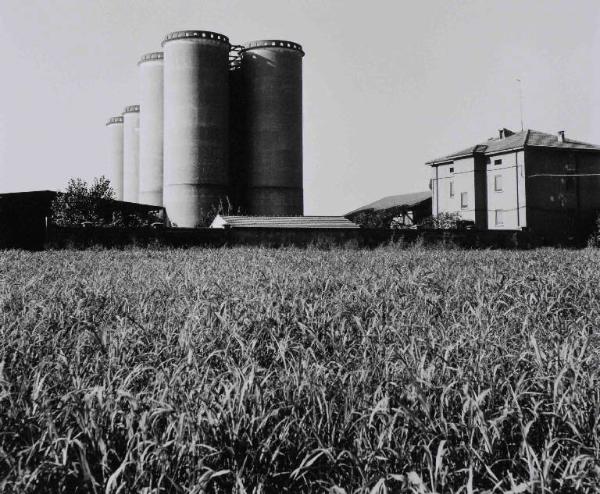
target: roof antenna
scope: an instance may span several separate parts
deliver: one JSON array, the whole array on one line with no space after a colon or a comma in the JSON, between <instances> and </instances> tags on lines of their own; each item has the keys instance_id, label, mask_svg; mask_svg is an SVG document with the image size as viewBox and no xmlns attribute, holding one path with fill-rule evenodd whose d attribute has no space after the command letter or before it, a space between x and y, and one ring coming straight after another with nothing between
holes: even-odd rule
<instances>
[{"instance_id":1,"label":"roof antenna","mask_svg":"<svg viewBox=\"0 0 600 494\"><path fill-rule=\"evenodd\" d=\"M521 81L518 77L516 80L518 82L519 92L519 101L520 111L521 131L525 130L524 129L523 120L523 112L522 93L522 88Z\"/></svg>"}]
</instances>

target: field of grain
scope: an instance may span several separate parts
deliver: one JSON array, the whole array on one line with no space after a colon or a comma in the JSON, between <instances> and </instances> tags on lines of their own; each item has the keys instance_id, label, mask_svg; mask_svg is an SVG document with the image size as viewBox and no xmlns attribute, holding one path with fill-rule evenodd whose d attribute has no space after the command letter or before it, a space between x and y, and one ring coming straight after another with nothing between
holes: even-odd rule
<instances>
[{"instance_id":1,"label":"field of grain","mask_svg":"<svg viewBox=\"0 0 600 494\"><path fill-rule=\"evenodd\" d=\"M600 479L600 250L472 251L387 247L374 250L261 249L255 248L170 250L0 252L0 492L335 492L598 492Z\"/></svg>"}]
</instances>

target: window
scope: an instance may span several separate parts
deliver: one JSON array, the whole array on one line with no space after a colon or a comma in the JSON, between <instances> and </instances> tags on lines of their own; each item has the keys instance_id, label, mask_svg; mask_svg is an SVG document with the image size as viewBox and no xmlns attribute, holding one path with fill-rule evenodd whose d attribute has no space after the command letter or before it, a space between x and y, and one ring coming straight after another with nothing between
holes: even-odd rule
<instances>
[{"instance_id":1,"label":"window","mask_svg":"<svg viewBox=\"0 0 600 494\"><path fill-rule=\"evenodd\" d=\"M499 192L500 192L503 190L502 185L502 176L500 175L496 175L494 178L494 191Z\"/></svg>"},{"instance_id":2,"label":"window","mask_svg":"<svg viewBox=\"0 0 600 494\"><path fill-rule=\"evenodd\" d=\"M466 192L462 192L461 195L461 208L464 209L468 207L468 193Z\"/></svg>"},{"instance_id":3,"label":"window","mask_svg":"<svg viewBox=\"0 0 600 494\"><path fill-rule=\"evenodd\" d=\"M449 169L450 173L454 173L454 167L450 167Z\"/></svg>"},{"instance_id":4,"label":"window","mask_svg":"<svg viewBox=\"0 0 600 494\"><path fill-rule=\"evenodd\" d=\"M494 160L494 165L501 165L502 163L502 159L498 159Z\"/></svg>"},{"instance_id":5,"label":"window","mask_svg":"<svg viewBox=\"0 0 600 494\"><path fill-rule=\"evenodd\" d=\"M495 225L498 226L502 226L503 224L503 211L501 210L495 210Z\"/></svg>"},{"instance_id":6,"label":"window","mask_svg":"<svg viewBox=\"0 0 600 494\"><path fill-rule=\"evenodd\" d=\"M454 186L453 181L450 181L449 184L449 195L450 197L454 197Z\"/></svg>"}]
</instances>

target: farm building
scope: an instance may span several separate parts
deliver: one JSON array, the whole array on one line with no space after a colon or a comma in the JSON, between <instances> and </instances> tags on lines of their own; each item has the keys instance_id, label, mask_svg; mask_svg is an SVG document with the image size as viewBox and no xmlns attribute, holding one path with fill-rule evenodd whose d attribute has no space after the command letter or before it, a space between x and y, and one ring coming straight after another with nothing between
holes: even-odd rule
<instances>
[{"instance_id":1,"label":"farm building","mask_svg":"<svg viewBox=\"0 0 600 494\"><path fill-rule=\"evenodd\" d=\"M53 201L59 193L55 191L43 190L39 191L32 191L0 194L0 248L24 248L37 249L42 248L46 232L47 220L51 215L51 206ZM160 207L121 201L105 200L100 203L99 211L106 221L110 221L115 213L125 217L132 215L143 215L152 212L164 215L164 208Z\"/></svg>"},{"instance_id":2,"label":"farm building","mask_svg":"<svg viewBox=\"0 0 600 494\"><path fill-rule=\"evenodd\" d=\"M345 217L363 226L389 228L393 222L397 227L408 227L419 224L425 218L431 216L432 212L432 195L430 191L388 196L356 209L346 214Z\"/></svg>"},{"instance_id":3,"label":"farm building","mask_svg":"<svg viewBox=\"0 0 600 494\"><path fill-rule=\"evenodd\" d=\"M253 216L235 216L217 215L210 226L210 228L274 228L303 229L307 230L316 229L356 229L360 227L344 217L338 216L303 216L281 217Z\"/></svg>"},{"instance_id":4,"label":"farm building","mask_svg":"<svg viewBox=\"0 0 600 494\"><path fill-rule=\"evenodd\" d=\"M425 163L431 167L432 211L434 216L444 213L458 213L463 219L473 221L477 229L512 230L526 229L543 237L558 239L588 235L600 210L600 146L567 138L562 130L555 135L533 130L526 130L516 133L504 128L500 130L498 137Z\"/></svg>"}]
</instances>

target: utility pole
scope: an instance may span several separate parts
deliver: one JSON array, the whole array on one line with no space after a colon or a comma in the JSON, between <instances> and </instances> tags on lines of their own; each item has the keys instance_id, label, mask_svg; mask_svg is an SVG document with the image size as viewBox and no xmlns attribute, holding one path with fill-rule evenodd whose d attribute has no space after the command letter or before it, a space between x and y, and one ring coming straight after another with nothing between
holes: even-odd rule
<instances>
[{"instance_id":1,"label":"utility pole","mask_svg":"<svg viewBox=\"0 0 600 494\"><path fill-rule=\"evenodd\" d=\"M524 129L523 120L523 113L522 94L522 88L521 81L518 77L516 80L518 82L519 92L519 103L520 111L521 131L525 130Z\"/></svg>"}]
</instances>

